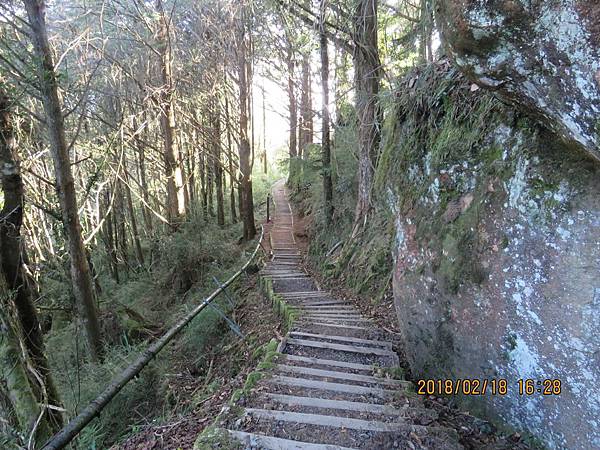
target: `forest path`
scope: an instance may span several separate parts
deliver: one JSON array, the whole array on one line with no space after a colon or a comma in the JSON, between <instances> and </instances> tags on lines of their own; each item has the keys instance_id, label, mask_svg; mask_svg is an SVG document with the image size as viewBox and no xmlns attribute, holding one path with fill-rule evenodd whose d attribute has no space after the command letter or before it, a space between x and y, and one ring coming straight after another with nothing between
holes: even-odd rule
<instances>
[{"instance_id":1,"label":"forest path","mask_svg":"<svg viewBox=\"0 0 600 450\"><path fill-rule=\"evenodd\" d=\"M386 333L365 317L351 304L320 289L302 267L302 253L294 237L294 218L283 180L274 186L273 193L275 205L274 223L270 235L273 257L260 274L272 280L274 292L299 312L291 330L280 345L280 355L270 376L261 380L246 400L242 418L230 425L229 434L247 449L389 449L462 449L455 430L435 425L438 413L424 407L411 382L385 377L386 368L398 367L398 358Z\"/></svg>"}]
</instances>

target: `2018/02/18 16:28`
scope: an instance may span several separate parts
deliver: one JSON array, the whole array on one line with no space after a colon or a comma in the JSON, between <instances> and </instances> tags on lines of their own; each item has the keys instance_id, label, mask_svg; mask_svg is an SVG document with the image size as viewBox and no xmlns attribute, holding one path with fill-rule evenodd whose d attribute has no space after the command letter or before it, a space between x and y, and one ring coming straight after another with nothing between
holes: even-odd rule
<instances>
[{"instance_id":1,"label":"2018/02/18 16:28","mask_svg":"<svg viewBox=\"0 0 600 450\"><path fill-rule=\"evenodd\" d=\"M475 379L421 379L417 381L417 394L422 395L474 395L479 396L488 394L493 395L508 395L508 382L505 378L495 379ZM549 395L560 395L561 391L561 380L557 379L546 379L542 380L526 379L519 379L517 383L519 395L532 395L536 394Z\"/></svg>"}]
</instances>

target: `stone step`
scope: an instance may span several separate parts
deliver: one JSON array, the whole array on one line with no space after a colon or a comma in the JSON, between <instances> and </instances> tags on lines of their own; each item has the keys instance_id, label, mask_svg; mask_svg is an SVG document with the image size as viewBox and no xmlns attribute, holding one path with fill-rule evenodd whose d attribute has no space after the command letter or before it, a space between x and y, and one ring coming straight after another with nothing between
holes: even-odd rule
<instances>
[{"instance_id":1,"label":"stone step","mask_svg":"<svg viewBox=\"0 0 600 450\"><path fill-rule=\"evenodd\" d=\"M313 296L316 297L325 296L331 294L327 291L318 291L314 290L316 291L302 291L288 292L284 293L286 297L299 297L304 298Z\"/></svg>"},{"instance_id":2,"label":"stone step","mask_svg":"<svg viewBox=\"0 0 600 450\"><path fill-rule=\"evenodd\" d=\"M308 312L351 312L360 313L357 309L352 306L339 302L339 304L329 305L328 304L322 305L313 305L309 303L302 305L298 305L300 307Z\"/></svg>"},{"instance_id":3,"label":"stone step","mask_svg":"<svg viewBox=\"0 0 600 450\"><path fill-rule=\"evenodd\" d=\"M288 334L296 336L316 338L336 341L347 342L362 344L381 347L391 350L392 348L392 343L387 341L382 341L358 338L345 336L331 335L310 333L301 331L292 331Z\"/></svg>"},{"instance_id":4,"label":"stone step","mask_svg":"<svg viewBox=\"0 0 600 450\"><path fill-rule=\"evenodd\" d=\"M371 323L371 321L367 319L360 317L347 317L340 315L329 315L314 313L308 313L302 317L309 320L317 320L327 322L338 323L342 322L359 323Z\"/></svg>"},{"instance_id":5,"label":"stone step","mask_svg":"<svg viewBox=\"0 0 600 450\"><path fill-rule=\"evenodd\" d=\"M274 384L319 390L330 391L355 395L369 395L383 399L388 399L393 398L395 394L399 392L398 390L392 390L375 387L370 387L348 384L331 382L279 375L275 375L266 381Z\"/></svg>"},{"instance_id":6,"label":"stone step","mask_svg":"<svg viewBox=\"0 0 600 450\"><path fill-rule=\"evenodd\" d=\"M268 392L263 394L268 399L280 404L290 406L302 406L312 408L352 411L367 413L378 414L390 416L399 416L404 417L407 411L394 408L388 405L342 400L338 400L298 396L273 393Z\"/></svg>"},{"instance_id":7,"label":"stone step","mask_svg":"<svg viewBox=\"0 0 600 450\"><path fill-rule=\"evenodd\" d=\"M283 355L282 360L325 366L345 368L348 369L372 372L374 367L370 365L349 362L326 359L322 359L318 358L301 356L295 355Z\"/></svg>"},{"instance_id":8,"label":"stone step","mask_svg":"<svg viewBox=\"0 0 600 450\"><path fill-rule=\"evenodd\" d=\"M297 339L291 338L287 340L287 344L292 345L302 346L349 352L365 354L372 354L384 356L397 356L393 351L370 347L362 347L350 345L316 341L312 341L304 339Z\"/></svg>"},{"instance_id":9,"label":"stone step","mask_svg":"<svg viewBox=\"0 0 600 450\"><path fill-rule=\"evenodd\" d=\"M358 311L353 311L343 310L338 312L334 311L320 310L305 310L306 315L312 316L343 317L352 317L359 318L364 320L368 320L363 317Z\"/></svg>"},{"instance_id":10,"label":"stone step","mask_svg":"<svg viewBox=\"0 0 600 450\"><path fill-rule=\"evenodd\" d=\"M316 444L287 439L244 432L243 431L227 430L231 437L241 442L247 448L256 448L274 450L356 450L351 448L334 445Z\"/></svg>"},{"instance_id":11,"label":"stone step","mask_svg":"<svg viewBox=\"0 0 600 450\"><path fill-rule=\"evenodd\" d=\"M380 432L420 431L427 428L422 426L403 423L389 423L372 420L367 420L317 414L300 413L285 411L260 409L256 408L247 408L244 412L257 418L277 421L292 422L305 424L339 428L342 429L350 429Z\"/></svg>"},{"instance_id":12,"label":"stone step","mask_svg":"<svg viewBox=\"0 0 600 450\"><path fill-rule=\"evenodd\" d=\"M278 372L285 372L292 373L297 376L302 375L338 379L338 380L353 381L381 385L404 387L406 388L412 386L411 382L399 380L388 379L339 371L327 370L305 367L292 365L278 364L276 368Z\"/></svg>"},{"instance_id":13,"label":"stone step","mask_svg":"<svg viewBox=\"0 0 600 450\"><path fill-rule=\"evenodd\" d=\"M347 303L341 301L335 300L318 300L318 296L314 300L310 298L301 300L291 299L287 297L285 299L288 303L296 305L300 307L330 307L328 308L340 306L342 307L348 305Z\"/></svg>"},{"instance_id":14,"label":"stone step","mask_svg":"<svg viewBox=\"0 0 600 450\"><path fill-rule=\"evenodd\" d=\"M346 325L337 323L329 322L311 322L311 325L335 328L348 329L366 331L370 330L372 328L358 326L354 325Z\"/></svg>"}]
</instances>

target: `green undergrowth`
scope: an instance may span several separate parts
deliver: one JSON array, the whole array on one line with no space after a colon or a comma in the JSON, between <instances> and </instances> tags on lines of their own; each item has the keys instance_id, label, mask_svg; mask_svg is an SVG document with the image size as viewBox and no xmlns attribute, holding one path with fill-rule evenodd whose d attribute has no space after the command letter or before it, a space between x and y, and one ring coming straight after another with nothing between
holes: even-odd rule
<instances>
[{"instance_id":1,"label":"green undergrowth","mask_svg":"<svg viewBox=\"0 0 600 450\"><path fill-rule=\"evenodd\" d=\"M61 270L49 271L42 283L43 292L52 299L58 310L52 313L52 328L47 337L47 351L64 406L72 417L98 395L111 379L131 362L155 339L217 288L217 281L224 282L245 263L256 245L256 241L240 245L241 224L229 224L222 228L198 214L194 214L174 233L145 238L143 244L145 263L143 267L133 265L127 270L121 267L119 284L104 270L102 253L92 254L102 292L98 298L100 316L106 351L101 364L88 361L85 341L80 325L71 319L70 296ZM169 387L169 381L178 369L206 376L213 352L225 343L223 337L231 333L226 322L214 308L207 307L133 380L116 396L93 422L80 433L75 444L77 449L107 448L116 441L139 430L140 425L165 423L182 414L180 403L192 408L197 400L181 402ZM239 303L241 280L227 288L228 296L221 294L213 304L231 318L234 303ZM255 183L257 219L264 214L271 178L257 176ZM198 403L220 386L208 383L198 394Z\"/></svg>"},{"instance_id":2,"label":"green undergrowth","mask_svg":"<svg viewBox=\"0 0 600 450\"><path fill-rule=\"evenodd\" d=\"M232 441L230 437L219 425L225 420L225 416L232 417L239 417L243 412L243 408L237 405L242 398L248 396L256 386L274 367L279 354L277 350L279 343L275 338L269 342L256 348L252 356L252 360L260 360L255 369L248 374L242 388L236 389L231 396L228 404L215 419L212 425L206 428L197 438L194 446L194 450L206 450L218 448L234 449L241 448L237 443ZM265 278L260 278L260 289L266 300L270 302L273 310L280 318L284 333L288 332L291 328L298 312L273 291L272 280Z\"/></svg>"},{"instance_id":3,"label":"green undergrowth","mask_svg":"<svg viewBox=\"0 0 600 450\"><path fill-rule=\"evenodd\" d=\"M257 366L255 370L248 374L243 387L234 391L229 402L229 406L234 406L242 397L249 394L256 385L264 376L265 372L274 368L274 362L278 354L277 351L278 341L274 339L256 349L253 355L253 358L261 361Z\"/></svg>"},{"instance_id":4,"label":"green undergrowth","mask_svg":"<svg viewBox=\"0 0 600 450\"><path fill-rule=\"evenodd\" d=\"M257 365L256 369L248 374L243 387L234 391L228 403L214 420L213 424L204 429L198 436L194 445L194 450L225 449L235 449L242 448L239 443L231 439L230 435L219 425L225 420L225 416L235 416L237 417L243 414L243 408L236 406L240 399L250 394L252 390L265 375L269 371L274 368L276 360L279 354L277 353L278 341L272 338L269 342L261 346L257 347L253 355L253 359L257 359L261 358L261 362Z\"/></svg>"},{"instance_id":5,"label":"green undergrowth","mask_svg":"<svg viewBox=\"0 0 600 450\"><path fill-rule=\"evenodd\" d=\"M215 449L234 450L238 450L244 448L241 444L233 439L229 434L226 429L218 427L217 425L211 425L204 430L197 438L194 445L194 450L211 450Z\"/></svg>"}]
</instances>

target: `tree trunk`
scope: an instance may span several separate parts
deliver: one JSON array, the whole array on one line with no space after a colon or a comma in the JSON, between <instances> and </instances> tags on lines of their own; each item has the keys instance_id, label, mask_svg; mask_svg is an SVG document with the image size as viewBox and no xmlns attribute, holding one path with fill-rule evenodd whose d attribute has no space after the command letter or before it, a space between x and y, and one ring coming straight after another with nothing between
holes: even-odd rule
<instances>
[{"instance_id":1,"label":"tree trunk","mask_svg":"<svg viewBox=\"0 0 600 450\"><path fill-rule=\"evenodd\" d=\"M132 200L131 189L129 181L129 176L126 167L124 171L124 176L126 183L124 188L126 195L127 207L130 221L132 236L134 242L134 246L139 265L144 267L144 258L139 235L138 227Z\"/></svg>"},{"instance_id":2,"label":"tree trunk","mask_svg":"<svg viewBox=\"0 0 600 450\"><path fill-rule=\"evenodd\" d=\"M146 174L145 159L145 152L144 147L142 143L138 143L138 174L142 191L142 196L144 203L142 210L144 222L147 232L151 234L153 230L152 213L149 208L150 202L149 190L147 180Z\"/></svg>"},{"instance_id":3,"label":"tree trunk","mask_svg":"<svg viewBox=\"0 0 600 450\"><path fill-rule=\"evenodd\" d=\"M354 57L356 109L359 123L358 136L359 151L358 164L358 188L357 203L355 211L354 228L354 233L364 224L371 205L371 193L374 170L376 162L380 140L380 116L377 96L378 96L381 71L377 45L377 0L359 0L355 9L354 22Z\"/></svg>"},{"instance_id":4,"label":"tree trunk","mask_svg":"<svg viewBox=\"0 0 600 450\"><path fill-rule=\"evenodd\" d=\"M225 226L224 207L223 180L223 170L221 162L221 121L219 103L215 101L215 109L213 113L213 172L215 180L215 184L217 208L217 222L219 226Z\"/></svg>"},{"instance_id":5,"label":"tree trunk","mask_svg":"<svg viewBox=\"0 0 600 450\"><path fill-rule=\"evenodd\" d=\"M196 141L194 138L193 141L187 143L186 158L187 187L188 199L188 207L191 208L195 205L196 198L195 187L195 161L193 153L193 146ZM195 138L195 132L191 135Z\"/></svg>"},{"instance_id":6,"label":"tree trunk","mask_svg":"<svg viewBox=\"0 0 600 450\"><path fill-rule=\"evenodd\" d=\"M174 93L172 65L172 53L169 20L165 14L161 0L157 0L156 4L160 19L158 38L158 49L161 60L161 74L162 84L160 92L160 119L164 142L164 159L167 181L167 217L170 222L175 224L181 221L186 211L185 197L183 177L180 161L179 149L176 138L176 129L175 112L173 102Z\"/></svg>"},{"instance_id":7,"label":"tree trunk","mask_svg":"<svg viewBox=\"0 0 600 450\"><path fill-rule=\"evenodd\" d=\"M199 145L198 156L199 154L199 167L200 179L201 201L201 206L203 217L204 219L208 219L208 198L207 191L206 168L206 158L202 149L202 145Z\"/></svg>"},{"instance_id":8,"label":"tree trunk","mask_svg":"<svg viewBox=\"0 0 600 450\"><path fill-rule=\"evenodd\" d=\"M113 227L113 211L110 204L111 200L111 193L105 190L103 198L103 203L106 217L103 226L103 232L106 251L109 258L109 265L113 279L118 284L120 283L117 253Z\"/></svg>"},{"instance_id":9,"label":"tree trunk","mask_svg":"<svg viewBox=\"0 0 600 450\"><path fill-rule=\"evenodd\" d=\"M321 74L322 90L322 169L324 196L325 218L327 225L331 225L333 220L333 214L334 210L333 203L333 190L331 172L331 157L329 113L329 71L328 44L326 35L324 31L324 0L321 7L320 40Z\"/></svg>"},{"instance_id":10,"label":"tree trunk","mask_svg":"<svg viewBox=\"0 0 600 450\"><path fill-rule=\"evenodd\" d=\"M6 289L13 291L13 298L26 349L34 370L40 375L42 386L36 384L31 386L38 403L57 406L61 404L50 370L44 350L43 336L33 299L34 290L32 287L33 281L27 274L23 264L28 261L21 233L24 210L24 189L9 110L9 102L4 92L0 91L0 164L2 168L0 173L3 195L3 208L0 214L0 255L1 267L0 280L3 299L7 297ZM62 427L63 421L61 413L52 409L47 409L44 421L54 431ZM0 327L5 328L1 334L10 338L10 325L7 314L2 317ZM6 303L0 305L0 309L13 309ZM11 350L6 350L5 358L9 357ZM17 416L21 412L15 404ZM30 424L23 431L31 431ZM7 367L2 364L3 370Z\"/></svg>"},{"instance_id":11,"label":"tree trunk","mask_svg":"<svg viewBox=\"0 0 600 450\"><path fill-rule=\"evenodd\" d=\"M287 50L287 60L286 58L288 73L288 82L287 80L288 91L289 113L290 113L289 120L290 125L289 136L289 154L290 158L294 158L298 155L297 136L297 130L298 126L297 121L297 111L294 76L294 71L293 50L290 44Z\"/></svg>"},{"instance_id":12,"label":"tree trunk","mask_svg":"<svg viewBox=\"0 0 600 450\"><path fill-rule=\"evenodd\" d=\"M5 390L10 404L10 411L14 417L1 417L5 420L11 420L24 437L29 437L41 412L40 407L41 398L35 393L39 391L39 386L34 386L28 374L27 365L19 344L18 330L9 314L12 308L4 300L0 307L0 377L3 385L1 390ZM52 427L45 413L36 429L32 442L42 444L60 427ZM3 299L10 296L2 273L0 276L0 294Z\"/></svg>"},{"instance_id":13,"label":"tree trunk","mask_svg":"<svg viewBox=\"0 0 600 450\"><path fill-rule=\"evenodd\" d=\"M40 91L44 107L51 151L54 162L56 180L63 221L69 245L71 279L73 286L73 293L80 311L92 360L97 361L100 357L102 350L100 330L94 298L94 289L84 249L75 191L64 127L63 114L58 92L58 84L47 34L44 16L44 4L42 0L24 0L31 28L30 32L36 56Z\"/></svg>"},{"instance_id":14,"label":"tree trunk","mask_svg":"<svg viewBox=\"0 0 600 450\"><path fill-rule=\"evenodd\" d=\"M299 155L306 158L307 146L312 143L312 115L311 92L309 53L303 55L302 68L302 81L301 104L300 108L301 112L301 122L299 144Z\"/></svg>"},{"instance_id":15,"label":"tree trunk","mask_svg":"<svg viewBox=\"0 0 600 450\"><path fill-rule=\"evenodd\" d=\"M241 195L242 201L240 206L243 222L243 236L245 240L252 240L256 234L251 175L251 151L248 139L248 89L247 76L248 64L246 50L245 24L243 18L245 7L242 5L239 12L240 16L238 24L238 61L239 95L240 112L239 123L239 159L241 175Z\"/></svg>"},{"instance_id":16,"label":"tree trunk","mask_svg":"<svg viewBox=\"0 0 600 450\"><path fill-rule=\"evenodd\" d=\"M126 230L126 217L124 203L124 199L122 183L120 179L115 180L115 196L113 208L113 212L115 235L115 243L126 273L127 277L129 277L129 265L128 242Z\"/></svg>"},{"instance_id":17,"label":"tree trunk","mask_svg":"<svg viewBox=\"0 0 600 450\"><path fill-rule=\"evenodd\" d=\"M262 126L263 148L263 154L262 152L263 160L263 170L264 174L268 174L268 163L267 152L266 117L266 98L264 86L264 80L261 86L262 102Z\"/></svg>"},{"instance_id":18,"label":"tree trunk","mask_svg":"<svg viewBox=\"0 0 600 450\"><path fill-rule=\"evenodd\" d=\"M230 209L231 219L232 223L237 223L236 204L235 186L237 182L235 178L233 163L232 141L231 130L231 125L229 113L229 105L228 100L226 95L225 100L225 114L227 133L227 139L229 167L230 185Z\"/></svg>"},{"instance_id":19,"label":"tree trunk","mask_svg":"<svg viewBox=\"0 0 600 450\"><path fill-rule=\"evenodd\" d=\"M212 152L213 143L211 139L206 139L207 146L206 153L207 151L206 166L206 184L207 188L208 210L210 217L215 217L214 204L213 187L215 179L213 169L214 165L211 154Z\"/></svg>"}]
</instances>

